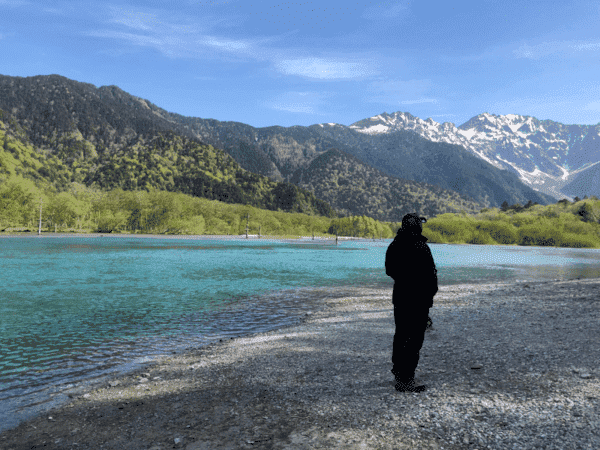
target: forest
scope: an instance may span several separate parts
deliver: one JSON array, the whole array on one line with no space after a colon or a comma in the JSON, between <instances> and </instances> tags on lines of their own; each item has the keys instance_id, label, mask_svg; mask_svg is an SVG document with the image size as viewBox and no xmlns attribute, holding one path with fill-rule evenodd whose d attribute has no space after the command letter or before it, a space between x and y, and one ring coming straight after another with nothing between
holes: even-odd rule
<instances>
[{"instance_id":1,"label":"forest","mask_svg":"<svg viewBox=\"0 0 600 450\"><path fill-rule=\"evenodd\" d=\"M68 191L58 191L51 186L17 176L0 177L0 231L5 233L24 232L37 232L41 213L43 232L181 234L196 235L240 235L245 233L247 224L249 234L267 236L347 236L378 239L392 239L401 223L378 221L368 216L331 217L262 209L249 205L235 204L195 197L191 195L154 189L125 191L121 189L101 190L74 183ZM509 205L505 202L501 208L485 208L476 213L448 213L430 217L423 230L430 243L527 245L584 248L600 248L600 199L592 197L571 201L564 199L550 205L539 205L534 203Z\"/></svg>"},{"instance_id":2,"label":"forest","mask_svg":"<svg viewBox=\"0 0 600 450\"><path fill-rule=\"evenodd\" d=\"M91 233L121 233L241 235L245 233L247 225L249 234L276 236L315 236L334 235L338 228L340 235L368 237L391 237L393 233L389 225L367 217L335 219L333 223L330 217L261 209L250 205L234 204L192 196L187 194L155 190L126 191L121 189L103 190L93 189L74 182L69 191L53 191L50 187L40 188L33 181L19 177L0 180L0 232L37 232L41 215L42 231ZM345 222L352 222L352 227Z\"/></svg>"}]
</instances>

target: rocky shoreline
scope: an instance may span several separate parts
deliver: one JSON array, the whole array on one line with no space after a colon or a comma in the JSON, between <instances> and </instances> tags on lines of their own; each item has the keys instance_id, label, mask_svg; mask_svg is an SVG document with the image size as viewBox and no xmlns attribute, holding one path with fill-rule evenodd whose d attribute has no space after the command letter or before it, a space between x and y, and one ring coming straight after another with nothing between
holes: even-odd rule
<instances>
[{"instance_id":1,"label":"rocky shoreline","mask_svg":"<svg viewBox=\"0 0 600 450\"><path fill-rule=\"evenodd\" d=\"M390 358L394 328L390 288L338 288L328 290L320 307L297 325L226 341L160 360L145 369L110 381L100 387L74 397L71 402L0 434L0 449L203 449L312 449L316 448L417 449L511 449L515 448L574 449L600 449L600 279L549 282L442 286L431 311L435 329L427 332L416 377L430 387L424 394L398 393L394 389Z\"/></svg>"}]
</instances>

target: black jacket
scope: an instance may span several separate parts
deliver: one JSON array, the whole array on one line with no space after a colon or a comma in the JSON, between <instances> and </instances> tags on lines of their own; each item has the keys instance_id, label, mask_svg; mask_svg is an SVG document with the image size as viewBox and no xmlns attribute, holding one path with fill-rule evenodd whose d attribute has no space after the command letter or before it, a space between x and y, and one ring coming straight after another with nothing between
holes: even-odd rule
<instances>
[{"instance_id":1,"label":"black jacket","mask_svg":"<svg viewBox=\"0 0 600 450\"><path fill-rule=\"evenodd\" d=\"M427 307L432 307L433 299L438 290L437 271L429 246L426 244L427 238L421 235L400 230L394 240L387 249L385 263L387 275L395 280L393 298L395 304L399 302L404 303L408 301L423 299Z\"/></svg>"}]
</instances>

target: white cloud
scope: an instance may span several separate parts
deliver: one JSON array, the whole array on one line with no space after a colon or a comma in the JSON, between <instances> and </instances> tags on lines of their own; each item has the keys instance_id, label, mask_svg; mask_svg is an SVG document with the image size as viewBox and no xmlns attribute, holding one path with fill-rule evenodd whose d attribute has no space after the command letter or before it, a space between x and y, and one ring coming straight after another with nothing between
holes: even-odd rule
<instances>
[{"instance_id":1,"label":"white cloud","mask_svg":"<svg viewBox=\"0 0 600 450\"><path fill-rule=\"evenodd\" d=\"M154 25L158 25L159 23L155 15L146 14L137 12L125 12L124 15L113 18L111 22L126 26L126 27L135 29L136 30L151 30Z\"/></svg>"},{"instance_id":2,"label":"white cloud","mask_svg":"<svg viewBox=\"0 0 600 450\"><path fill-rule=\"evenodd\" d=\"M251 44L247 41L241 40L223 39L212 36L207 36L198 41L205 45L224 50L233 51L237 51L248 50L251 48Z\"/></svg>"},{"instance_id":3,"label":"white cloud","mask_svg":"<svg viewBox=\"0 0 600 450\"><path fill-rule=\"evenodd\" d=\"M169 37L164 37L160 38L148 35L144 35L131 33L108 30L101 30L97 31L91 31L86 33L87 36L106 38L127 41L135 45L142 46L153 47L164 51L170 39Z\"/></svg>"},{"instance_id":4,"label":"white cloud","mask_svg":"<svg viewBox=\"0 0 600 450\"><path fill-rule=\"evenodd\" d=\"M239 29L234 36L227 30L234 23L238 24L244 17L203 15L202 21L192 22L190 18L177 16L158 10L147 10L143 12L116 7L109 7L104 23L110 26L88 32L88 36L117 40L135 46L152 48L171 58L216 58L227 61L252 61L271 62L275 70L282 74L302 77L319 80L353 80L376 74L370 55L355 55L341 56L338 52L334 56L300 57L297 48L278 48L273 45L284 41L298 32L294 31L275 36L239 37Z\"/></svg>"},{"instance_id":5,"label":"white cloud","mask_svg":"<svg viewBox=\"0 0 600 450\"><path fill-rule=\"evenodd\" d=\"M295 113L305 113L314 114L314 110L312 106L308 105L294 103L286 104L278 104L276 103L271 105L272 108L277 110Z\"/></svg>"},{"instance_id":6,"label":"white cloud","mask_svg":"<svg viewBox=\"0 0 600 450\"><path fill-rule=\"evenodd\" d=\"M584 109L587 110L595 111L600 112L600 101L592 101L594 102L590 102L584 106Z\"/></svg>"},{"instance_id":7,"label":"white cloud","mask_svg":"<svg viewBox=\"0 0 600 450\"><path fill-rule=\"evenodd\" d=\"M258 53L254 47L253 42L241 40L224 39L213 36L206 36L191 32L167 33L157 33L129 32L110 30L87 31L88 36L124 41L136 46L153 48L170 57L215 57L215 51L221 54L225 53L230 54L234 53L238 56L252 56Z\"/></svg>"},{"instance_id":8,"label":"white cloud","mask_svg":"<svg viewBox=\"0 0 600 450\"><path fill-rule=\"evenodd\" d=\"M589 51L600 50L600 42L594 41L552 41L550 42L543 42L535 45L523 44L513 51L513 53L517 58L538 59L557 53L572 53L584 51Z\"/></svg>"},{"instance_id":9,"label":"white cloud","mask_svg":"<svg viewBox=\"0 0 600 450\"><path fill-rule=\"evenodd\" d=\"M290 91L278 95L271 101L264 104L266 107L280 111L283 111L295 113L302 113L324 115L324 114L318 112L318 107L324 103L324 98L328 96L326 93L316 92L306 92Z\"/></svg>"},{"instance_id":10,"label":"white cloud","mask_svg":"<svg viewBox=\"0 0 600 450\"><path fill-rule=\"evenodd\" d=\"M335 58L298 58L296 59L283 59L276 62L275 66L278 71L287 75L295 75L304 77L329 80L338 79L352 79L372 75L374 71L367 62L361 61L348 61Z\"/></svg>"},{"instance_id":11,"label":"white cloud","mask_svg":"<svg viewBox=\"0 0 600 450\"><path fill-rule=\"evenodd\" d=\"M230 57L241 58L252 58L259 61L273 59L273 52L264 46L281 38L275 37L244 39L221 37L214 33L217 29L228 28L239 22L239 18L232 16L214 16L206 14L202 16L202 21L193 21L188 17L182 17L170 15L166 12L157 11L145 12L114 7L109 7L104 23L110 26L103 29L90 31L84 34L89 36L116 40L128 43L135 46L153 48L167 56L174 58L182 57L189 58L217 58L226 59Z\"/></svg>"}]
</instances>

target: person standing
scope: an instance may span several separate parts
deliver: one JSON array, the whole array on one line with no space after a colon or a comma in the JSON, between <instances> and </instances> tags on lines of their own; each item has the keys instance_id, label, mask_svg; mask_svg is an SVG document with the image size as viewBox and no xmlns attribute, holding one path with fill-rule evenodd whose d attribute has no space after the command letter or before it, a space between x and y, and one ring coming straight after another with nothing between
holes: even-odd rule
<instances>
[{"instance_id":1,"label":"person standing","mask_svg":"<svg viewBox=\"0 0 600 450\"><path fill-rule=\"evenodd\" d=\"M393 366L391 370L396 380L395 389L402 392L422 392L426 390L426 385L417 385L413 379L419 359L419 353L422 346L429 316L429 310L433 305L433 299L438 290L437 271L427 240L422 234L422 225L427 220L413 213L403 216L402 225L393 241L387 249L385 261L386 274L394 280L392 299L394 307L395 330L392 359Z\"/></svg>"}]
</instances>

